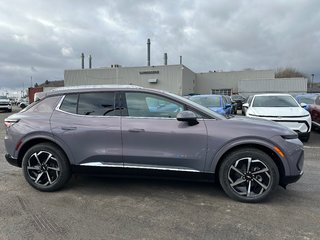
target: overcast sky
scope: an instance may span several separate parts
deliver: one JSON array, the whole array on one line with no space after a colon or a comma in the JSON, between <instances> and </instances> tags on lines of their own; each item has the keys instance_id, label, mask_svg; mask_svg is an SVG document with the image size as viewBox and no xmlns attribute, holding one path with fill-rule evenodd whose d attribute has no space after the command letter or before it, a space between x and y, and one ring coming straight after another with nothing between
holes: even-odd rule
<instances>
[{"instance_id":1,"label":"overcast sky","mask_svg":"<svg viewBox=\"0 0 320 240\"><path fill-rule=\"evenodd\" d=\"M34 83L43 83L46 79L53 80L63 79L64 69L75 69L81 67L80 53L85 52L87 68L89 53L93 58L93 67L102 67L118 64L125 66L146 66L146 39L151 38L151 65L163 65L163 53L168 52L168 64L179 63L179 56L183 55L183 64L196 72L206 72L210 70L240 70L248 68L259 69L274 69L282 67L293 67L309 75L314 73L316 81L320 79L320 0L309 0L250 0L214 0L170 0L166 1L138 0L114 0L110 1L66 0L45 1L41 0L13 0L0 2L0 87L19 88L30 86L31 75Z\"/></svg>"}]
</instances>

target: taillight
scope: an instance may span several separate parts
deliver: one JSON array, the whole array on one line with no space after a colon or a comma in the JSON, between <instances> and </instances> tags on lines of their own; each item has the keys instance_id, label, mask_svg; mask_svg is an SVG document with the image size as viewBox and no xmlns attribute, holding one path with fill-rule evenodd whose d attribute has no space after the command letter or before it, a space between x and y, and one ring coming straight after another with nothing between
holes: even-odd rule
<instances>
[{"instance_id":1,"label":"taillight","mask_svg":"<svg viewBox=\"0 0 320 240\"><path fill-rule=\"evenodd\" d=\"M11 127L13 125L18 122L19 122L19 119L5 119L4 123L7 128Z\"/></svg>"}]
</instances>

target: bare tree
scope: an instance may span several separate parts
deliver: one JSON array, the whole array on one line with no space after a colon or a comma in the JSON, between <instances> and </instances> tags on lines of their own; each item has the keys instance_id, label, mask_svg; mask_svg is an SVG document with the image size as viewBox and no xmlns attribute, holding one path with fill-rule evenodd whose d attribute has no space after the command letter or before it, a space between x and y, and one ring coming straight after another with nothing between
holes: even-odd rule
<instances>
[{"instance_id":1,"label":"bare tree","mask_svg":"<svg viewBox=\"0 0 320 240\"><path fill-rule=\"evenodd\" d=\"M307 78L306 74L303 73L293 68L280 68L276 70L275 74L275 78L287 78L302 77Z\"/></svg>"}]
</instances>

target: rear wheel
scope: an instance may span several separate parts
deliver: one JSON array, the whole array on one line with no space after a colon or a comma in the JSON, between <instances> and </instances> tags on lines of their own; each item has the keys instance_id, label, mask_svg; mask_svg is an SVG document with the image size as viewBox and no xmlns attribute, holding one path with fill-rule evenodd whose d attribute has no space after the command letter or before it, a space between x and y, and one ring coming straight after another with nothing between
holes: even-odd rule
<instances>
[{"instance_id":1,"label":"rear wheel","mask_svg":"<svg viewBox=\"0 0 320 240\"><path fill-rule=\"evenodd\" d=\"M70 167L67 158L63 152L59 148L52 144L48 143L44 143L33 146L29 149L24 156L22 162L22 167L25 178L30 185L38 190L50 192L51 191L55 191L63 187L67 183L71 176Z\"/></svg>"},{"instance_id":2,"label":"rear wheel","mask_svg":"<svg viewBox=\"0 0 320 240\"><path fill-rule=\"evenodd\" d=\"M251 203L263 201L269 196L279 183L279 172L277 167L271 158L266 153L254 148L248 148L235 151L229 154L223 161L219 170L219 180L222 187L226 194L233 199L238 201Z\"/></svg>"}]
</instances>

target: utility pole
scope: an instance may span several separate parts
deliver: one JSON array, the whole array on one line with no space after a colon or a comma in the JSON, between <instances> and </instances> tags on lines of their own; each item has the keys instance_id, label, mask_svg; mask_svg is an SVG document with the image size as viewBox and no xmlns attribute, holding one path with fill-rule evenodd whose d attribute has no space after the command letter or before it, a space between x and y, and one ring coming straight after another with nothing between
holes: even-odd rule
<instances>
[{"instance_id":1,"label":"utility pole","mask_svg":"<svg viewBox=\"0 0 320 240\"><path fill-rule=\"evenodd\" d=\"M32 75L30 79L31 85L30 87L32 88L33 85L31 84L33 84Z\"/></svg>"},{"instance_id":2,"label":"utility pole","mask_svg":"<svg viewBox=\"0 0 320 240\"><path fill-rule=\"evenodd\" d=\"M312 93L313 86L314 74L311 74L311 78L312 76L311 81L311 86L310 89Z\"/></svg>"}]
</instances>

